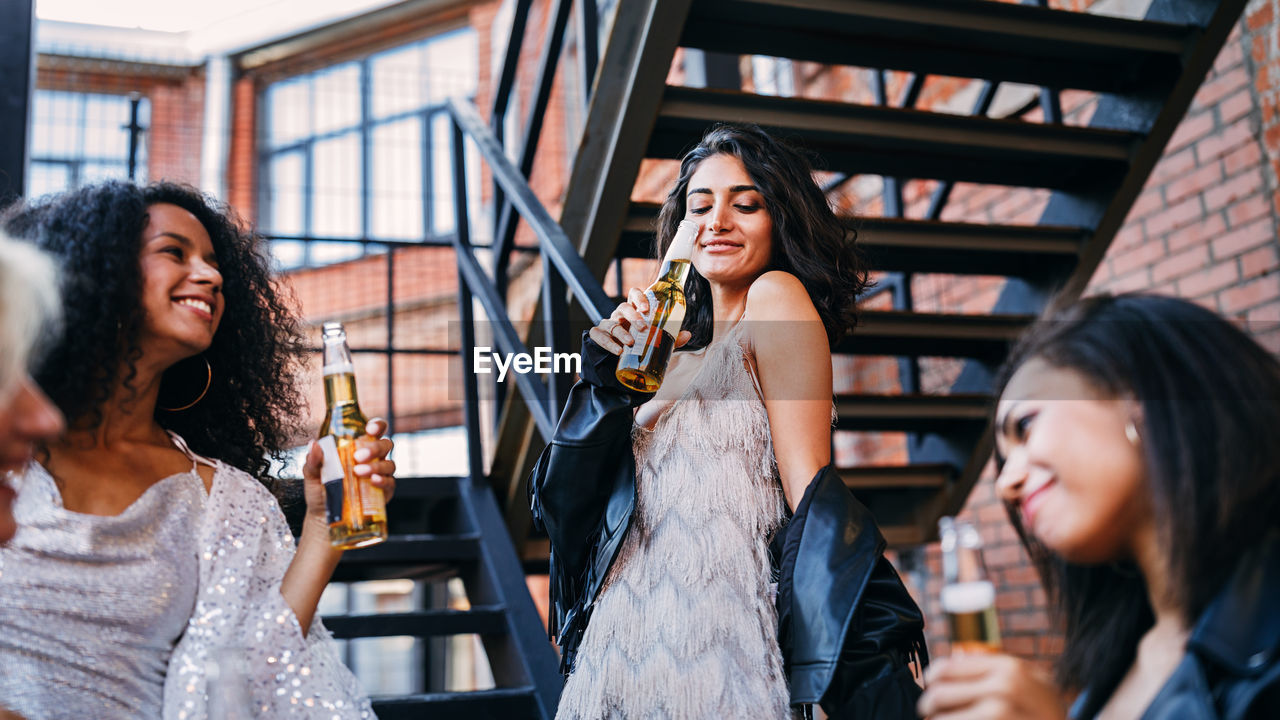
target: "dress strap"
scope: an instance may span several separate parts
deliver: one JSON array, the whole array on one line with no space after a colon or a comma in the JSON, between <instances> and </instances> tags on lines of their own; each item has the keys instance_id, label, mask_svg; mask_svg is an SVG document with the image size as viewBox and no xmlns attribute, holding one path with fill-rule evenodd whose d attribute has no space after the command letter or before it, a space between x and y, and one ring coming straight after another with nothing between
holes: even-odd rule
<instances>
[{"instance_id":1,"label":"dress strap","mask_svg":"<svg viewBox=\"0 0 1280 720\"><path fill-rule=\"evenodd\" d=\"M203 464L216 469L216 465L215 461L195 453L191 450L185 440L176 433L170 430L165 430L177 448L193 462L192 472L196 472L198 464Z\"/></svg>"}]
</instances>

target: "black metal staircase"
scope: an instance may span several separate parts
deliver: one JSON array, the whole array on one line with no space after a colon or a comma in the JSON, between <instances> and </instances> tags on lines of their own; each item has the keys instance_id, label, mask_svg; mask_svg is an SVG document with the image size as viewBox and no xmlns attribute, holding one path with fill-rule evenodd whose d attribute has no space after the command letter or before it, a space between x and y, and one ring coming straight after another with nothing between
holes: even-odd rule
<instances>
[{"instance_id":1,"label":"black metal staircase","mask_svg":"<svg viewBox=\"0 0 1280 720\"><path fill-rule=\"evenodd\" d=\"M863 312L863 324L836 352L856 356L891 356L900 359L902 392L885 396L838 395L839 430L908 433L908 461L903 467L842 469L848 485L876 513L892 543L910 545L930 539L938 516L960 509L990 453L990 376L1015 338L1056 290L1080 294L1241 12L1243 1L1154 0L1142 21L1050 9L1042 1L1018 4L975 0L635 0L619 4L564 204L561 224L593 276L602 279L612 261L648 255L656 206L631 202L631 191L643 158L678 158L715 121L751 121L796 141L820 155L828 171L884 178L886 218L847 218L874 269L888 273L881 286L894 290L894 310ZM665 78L677 47L734 55L758 55L863 67L878 73L878 103L873 105L753 94L734 89L667 86ZM1048 206L1036 225L989 225L939 220L956 182L1040 189L1048 193ZM1007 277L1000 300L989 315L914 312L910 281L916 273ZM512 501L507 518L519 512L524 476L540 446L522 398L510 397L500 420L492 483ZM971 78L985 83L972 115L932 112L913 107L929 75ZM987 117L995 89L1004 81L1037 85L1043 120ZM963 363L957 381L943 393L920 394L919 359L939 357ZM1057 92L1066 88L1097 93L1097 108L1087 125L1064 125ZM910 178L939 181L925 216L902 218L902 185ZM885 100L884 70L914 72L901 107ZM518 544L528 530L518 520L510 523Z\"/></svg>"},{"instance_id":2,"label":"black metal staircase","mask_svg":"<svg viewBox=\"0 0 1280 720\"><path fill-rule=\"evenodd\" d=\"M496 391L499 411L491 445L483 456L479 387L470 365L480 310L498 350L515 354L535 345L576 352L570 320L596 322L613 308L600 283L612 262L647 256L656 207L630 201L642 159L679 157L715 121L751 121L803 143L839 174L882 176L887 218L845 218L894 298L893 309L865 310L861 327L835 351L840 355L896 357L902 372L898 394L837 394L840 431L908 433L907 461L899 465L842 467L845 483L876 515L891 543L904 547L928 541L939 516L961 508L990 453L990 374L1055 289L1079 295L1105 252L1244 5L1244 0L1155 0L1141 22L986 0L621 0L601 59L594 56L595 3L554 0L524 139L506 140L519 160L510 162L500 132L531 1L515 0L516 19L488 122L468 102L453 101L455 192L463 373L471 470L465 478L405 480L391 510L393 538L386 545L348 554L338 580L457 576L466 584L471 609L325 618L339 637L481 635L499 688L378 700L380 717L551 718L559 688L554 659L524 584L522 565L536 567L546 545L530 541L525 485L528 471L552 430L572 377L519 375ZM737 90L666 86L676 47L736 55L761 55L870 68L880 82L876 105L757 95ZM549 215L527 185L547 97L573 7L578 9L581 73L593 90L559 223ZM1036 225L989 225L939 220L956 181L1048 190L1048 205ZM916 272L1007 277L992 314L914 312L911 287ZM543 276L539 303L527 335L519 333L506 308L511 258L518 219L537 236ZM493 244L473 246L462 143L473 143L493 179ZM928 75L958 76L986 81L972 115L941 114L913 108ZM986 117L996 86L1004 81L1038 85L1045 122ZM1100 93L1091 122L1085 127L1063 125L1056 92L1064 88ZM945 392L921 393L919 359L940 357L961 364L957 378ZM939 181L924 217L902 218L902 185L911 178ZM915 72L904 106L894 107L884 98L883 69Z\"/></svg>"}]
</instances>

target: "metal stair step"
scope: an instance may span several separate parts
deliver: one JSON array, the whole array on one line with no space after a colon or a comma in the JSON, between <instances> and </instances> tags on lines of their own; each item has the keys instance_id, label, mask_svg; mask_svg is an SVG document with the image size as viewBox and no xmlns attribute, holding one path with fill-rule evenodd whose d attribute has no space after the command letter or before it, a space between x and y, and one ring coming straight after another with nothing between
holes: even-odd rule
<instances>
[{"instance_id":1,"label":"metal stair step","mask_svg":"<svg viewBox=\"0 0 1280 720\"><path fill-rule=\"evenodd\" d=\"M840 220L849 228L857 231L857 241L873 270L1036 277L1069 273L1074 266L1080 249L1089 237L1084 228L980 224L904 219L844 216ZM653 233L659 205L655 203L631 203L618 245L617 256L625 258L653 258Z\"/></svg>"},{"instance_id":2,"label":"metal stair step","mask_svg":"<svg viewBox=\"0 0 1280 720\"><path fill-rule=\"evenodd\" d=\"M438 571L441 565L454 565L473 562L478 558L480 535L473 533L461 534L417 534L391 535L385 543L349 551L345 553L334 574L333 581L346 582L381 579L416 577Z\"/></svg>"},{"instance_id":3,"label":"metal stair step","mask_svg":"<svg viewBox=\"0 0 1280 720\"><path fill-rule=\"evenodd\" d=\"M976 394L933 395L892 395L838 394L835 401L839 418L836 426L839 430L906 432L945 431L962 427L980 427L988 420L992 401L990 395Z\"/></svg>"},{"instance_id":4,"label":"metal stair step","mask_svg":"<svg viewBox=\"0 0 1280 720\"><path fill-rule=\"evenodd\" d=\"M849 490L859 491L888 489L941 489L959 474L954 466L944 463L919 463L915 464L888 466L862 466L836 469Z\"/></svg>"},{"instance_id":5,"label":"metal stair step","mask_svg":"<svg viewBox=\"0 0 1280 720\"><path fill-rule=\"evenodd\" d=\"M438 692L396 697L376 697L372 699L373 709L380 720L420 720L426 717L437 720L531 720L539 717L535 703L533 686L459 692Z\"/></svg>"},{"instance_id":6,"label":"metal stair step","mask_svg":"<svg viewBox=\"0 0 1280 720\"><path fill-rule=\"evenodd\" d=\"M1134 133L813 100L756 95L748 93L667 86L647 149L648 157L677 158L700 138L710 124L726 121L754 122L781 136L798 138L808 150L822 155L830 170L911 178L927 178L1018 186L1071 190L1117 186L1127 170L1130 157L1143 138Z\"/></svg>"},{"instance_id":7,"label":"metal stair step","mask_svg":"<svg viewBox=\"0 0 1280 720\"><path fill-rule=\"evenodd\" d=\"M453 476L425 476L421 477L396 477L396 489L392 502L401 499L409 498L416 499L439 499L457 496L460 478Z\"/></svg>"},{"instance_id":8,"label":"metal stair step","mask_svg":"<svg viewBox=\"0 0 1280 720\"><path fill-rule=\"evenodd\" d=\"M469 634L493 634L507 631L504 614L505 609L503 605L474 606L468 610L436 609L397 613L382 613L327 616L323 618L324 624L336 638L378 637L401 636L424 637Z\"/></svg>"},{"instance_id":9,"label":"metal stair step","mask_svg":"<svg viewBox=\"0 0 1280 720\"><path fill-rule=\"evenodd\" d=\"M692 4L681 38L682 46L727 53L781 57L832 64L914 71L948 76L971 77L1105 92L1166 91L1181 70L1180 55L1196 34L1183 26L1012 4L970 0L701 0Z\"/></svg>"},{"instance_id":10,"label":"metal stair step","mask_svg":"<svg viewBox=\"0 0 1280 720\"><path fill-rule=\"evenodd\" d=\"M841 341L833 352L862 355L969 357L997 361L1002 360L1011 345L1036 318L1026 315L970 315L897 311L866 311L860 311L859 324L852 334Z\"/></svg>"}]
</instances>

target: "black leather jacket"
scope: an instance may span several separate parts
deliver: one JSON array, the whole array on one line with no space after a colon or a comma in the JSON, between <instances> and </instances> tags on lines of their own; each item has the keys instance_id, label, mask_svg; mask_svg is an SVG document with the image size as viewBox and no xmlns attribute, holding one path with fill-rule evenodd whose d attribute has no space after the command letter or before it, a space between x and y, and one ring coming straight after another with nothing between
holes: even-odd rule
<instances>
[{"instance_id":1,"label":"black leather jacket","mask_svg":"<svg viewBox=\"0 0 1280 720\"><path fill-rule=\"evenodd\" d=\"M1280 717L1280 534L1272 532L1259 546L1253 549L1221 593L1200 616L1188 639L1186 654L1142 716L1140 720L1275 720ZM1076 719L1087 698L1082 696L1074 706L1072 716Z\"/></svg>"},{"instance_id":2,"label":"black leather jacket","mask_svg":"<svg viewBox=\"0 0 1280 720\"><path fill-rule=\"evenodd\" d=\"M927 665L922 615L883 553L886 545L869 512L855 499L829 465L812 480L788 525L775 538L771 548L780 574L778 595L779 637L794 706L819 702L832 718L915 718L914 706L920 691L911 676L911 661ZM584 336L582 380L573 387L553 438L540 457L528 482L533 519L549 533L551 552L551 591L550 634L558 639L562 654L561 671L568 675L600 589L632 520L636 501L634 456L631 447L632 410L652 396L628 390L613 378L617 359Z\"/></svg>"}]
</instances>

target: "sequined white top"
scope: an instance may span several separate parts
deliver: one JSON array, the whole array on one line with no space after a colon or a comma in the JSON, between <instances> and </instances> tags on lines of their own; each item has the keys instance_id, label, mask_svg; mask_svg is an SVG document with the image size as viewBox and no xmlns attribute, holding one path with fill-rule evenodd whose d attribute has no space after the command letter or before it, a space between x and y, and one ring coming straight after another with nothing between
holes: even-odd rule
<instances>
[{"instance_id":1,"label":"sequined white top","mask_svg":"<svg viewBox=\"0 0 1280 720\"><path fill-rule=\"evenodd\" d=\"M19 494L14 510L20 529L8 546L0 549L0 704L30 718L200 720L206 717L206 663L221 647L242 648L248 669L250 696L257 716L337 719L374 718L371 708L353 675L341 664L330 636L316 617L304 639L297 618L280 593L281 581L294 553L294 541L275 499L257 480L233 467L191 456L216 468L208 496L195 469L158 481L119 517L92 516L65 511L53 480L36 464L14 481Z\"/></svg>"}]
</instances>

